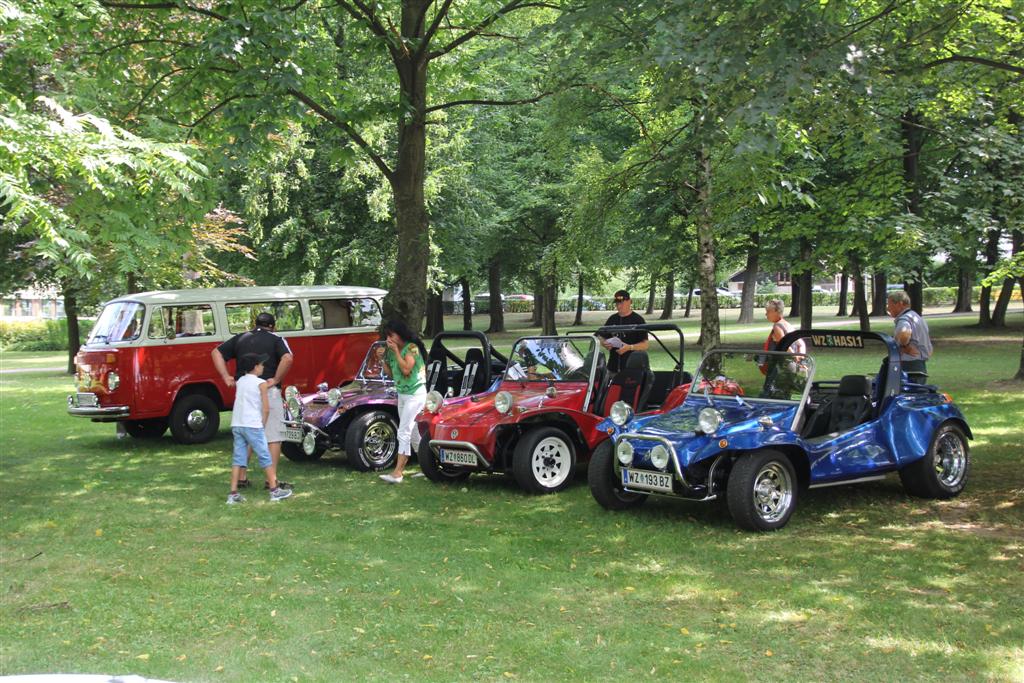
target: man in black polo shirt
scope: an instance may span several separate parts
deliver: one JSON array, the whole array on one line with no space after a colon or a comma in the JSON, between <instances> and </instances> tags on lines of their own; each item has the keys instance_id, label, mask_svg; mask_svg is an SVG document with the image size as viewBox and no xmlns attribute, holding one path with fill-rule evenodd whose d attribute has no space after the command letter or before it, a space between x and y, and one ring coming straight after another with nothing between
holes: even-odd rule
<instances>
[{"instance_id":1,"label":"man in black polo shirt","mask_svg":"<svg viewBox=\"0 0 1024 683\"><path fill-rule=\"evenodd\" d=\"M263 312L257 315L254 330L237 334L214 349L211 355L215 368L229 387L235 386L236 379L243 374L237 370L234 378L228 373L226 362L250 354L265 355L268 359L264 364L264 370L260 377L269 383L268 393L270 412L265 429L269 449L275 468L279 465L284 429L283 403L280 385L292 365L293 356L286 341L274 333L276 321L272 314ZM291 488L290 484L279 480L278 485L285 488ZM240 486L248 485L248 479L243 477L244 485L240 480Z\"/></svg>"},{"instance_id":2,"label":"man in black polo shirt","mask_svg":"<svg viewBox=\"0 0 1024 683\"><path fill-rule=\"evenodd\" d=\"M609 372L617 372L620 368L625 367L625 360L632 351L647 351L649 347L648 335L647 331L619 332L602 341L602 346L610 351L609 360L607 365ZM606 322L605 326L634 325L645 324L646 320L632 309L630 294L625 290L620 290L615 293L614 298L616 313L610 316Z\"/></svg>"}]
</instances>

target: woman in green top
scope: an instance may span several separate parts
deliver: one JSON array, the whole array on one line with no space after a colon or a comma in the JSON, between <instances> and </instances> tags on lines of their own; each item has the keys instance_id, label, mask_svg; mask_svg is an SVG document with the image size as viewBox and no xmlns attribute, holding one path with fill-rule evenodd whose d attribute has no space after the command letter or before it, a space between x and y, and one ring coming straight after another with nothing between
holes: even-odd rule
<instances>
[{"instance_id":1,"label":"woman in green top","mask_svg":"<svg viewBox=\"0 0 1024 683\"><path fill-rule=\"evenodd\" d=\"M385 482L395 484L401 483L404 478L404 469L411 455L412 439L419 443L419 435L415 429L415 418L423 410L426 397L426 383L425 364L418 338L406 324L399 320L390 320L383 325L382 332L386 339L387 348L384 352L385 370L394 379L398 397L399 424L397 437L398 441L398 451L395 469L392 473L379 475Z\"/></svg>"}]
</instances>

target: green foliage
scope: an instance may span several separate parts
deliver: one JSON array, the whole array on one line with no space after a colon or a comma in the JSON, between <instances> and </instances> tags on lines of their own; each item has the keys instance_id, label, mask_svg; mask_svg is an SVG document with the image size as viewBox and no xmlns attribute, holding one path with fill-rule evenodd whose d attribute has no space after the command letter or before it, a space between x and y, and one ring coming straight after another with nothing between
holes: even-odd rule
<instances>
[{"instance_id":1,"label":"green foliage","mask_svg":"<svg viewBox=\"0 0 1024 683\"><path fill-rule=\"evenodd\" d=\"M66 318L54 320L22 321L0 321L0 350L7 351L53 351L68 350L68 327ZM79 331L82 338L87 338L95 321L82 318L79 322Z\"/></svg>"}]
</instances>

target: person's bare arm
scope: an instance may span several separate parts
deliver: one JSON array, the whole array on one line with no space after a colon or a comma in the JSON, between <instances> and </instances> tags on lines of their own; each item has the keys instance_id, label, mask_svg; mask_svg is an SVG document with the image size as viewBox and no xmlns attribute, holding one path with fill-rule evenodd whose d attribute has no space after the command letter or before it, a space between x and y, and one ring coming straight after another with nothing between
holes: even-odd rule
<instances>
[{"instance_id":1,"label":"person's bare arm","mask_svg":"<svg viewBox=\"0 0 1024 683\"><path fill-rule=\"evenodd\" d=\"M211 354L212 361L216 370L227 386L231 387L235 386L235 380L228 372L226 362L218 349L214 348Z\"/></svg>"},{"instance_id":2,"label":"person's bare arm","mask_svg":"<svg viewBox=\"0 0 1024 683\"><path fill-rule=\"evenodd\" d=\"M621 355L633 351L647 351L649 348L649 340L644 340L634 344L625 344L617 350L618 354Z\"/></svg>"},{"instance_id":3,"label":"person's bare arm","mask_svg":"<svg viewBox=\"0 0 1024 683\"><path fill-rule=\"evenodd\" d=\"M270 411L269 406L268 392L269 384L269 380L262 382L259 386L261 397L262 419L263 424L266 425L268 420Z\"/></svg>"},{"instance_id":4,"label":"person's bare arm","mask_svg":"<svg viewBox=\"0 0 1024 683\"><path fill-rule=\"evenodd\" d=\"M290 369L293 363L293 356L290 352L282 356L280 360L274 377L269 380L271 386L278 386L280 385Z\"/></svg>"}]
</instances>

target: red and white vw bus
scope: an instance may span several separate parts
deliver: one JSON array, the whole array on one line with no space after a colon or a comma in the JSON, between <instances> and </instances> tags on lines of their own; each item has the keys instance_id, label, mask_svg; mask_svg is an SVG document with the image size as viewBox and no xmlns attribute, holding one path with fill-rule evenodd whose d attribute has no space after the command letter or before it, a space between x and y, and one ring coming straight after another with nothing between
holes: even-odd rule
<instances>
[{"instance_id":1,"label":"red and white vw bus","mask_svg":"<svg viewBox=\"0 0 1024 683\"><path fill-rule=\"evenodd\" d=\"M256 316L265 310L276 317L276 332L286 340L295 358L285 382L309 393L323 381L333 387L353 380L370 344L376 339L381 317L380 301L386 291L374 288L339 286L274 286L155 291L119 297L105 304L88 340L76 356L77 392L68 397L68 413L100 422L119 422L127 433L136 438L159 437L169 427L178 443L201 443L209 440L219 431L220 411L232 408L235 390L225 385L213 366L210 351L234 334L253 329Z\"/></svg>"}]
</instances>

